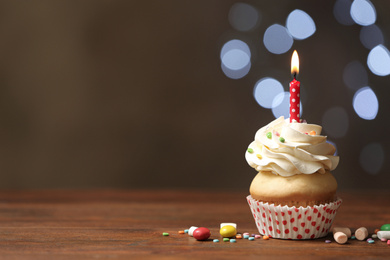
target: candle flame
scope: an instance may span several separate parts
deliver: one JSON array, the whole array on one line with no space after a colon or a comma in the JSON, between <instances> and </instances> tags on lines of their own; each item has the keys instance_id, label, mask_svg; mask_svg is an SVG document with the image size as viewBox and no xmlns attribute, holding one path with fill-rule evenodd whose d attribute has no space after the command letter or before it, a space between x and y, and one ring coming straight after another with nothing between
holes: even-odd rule
<instances>
[{"instance_id":1,"label":"candle flame","mask_svg":"<svg viewBox=\"0 0 390 260\"><path fill-rule=\"evenodd\" d=\"M291 73L294 74L299 74L299 59L298 54L296 50L294 50L291 61Z\"/></svg>"}]
</instances>

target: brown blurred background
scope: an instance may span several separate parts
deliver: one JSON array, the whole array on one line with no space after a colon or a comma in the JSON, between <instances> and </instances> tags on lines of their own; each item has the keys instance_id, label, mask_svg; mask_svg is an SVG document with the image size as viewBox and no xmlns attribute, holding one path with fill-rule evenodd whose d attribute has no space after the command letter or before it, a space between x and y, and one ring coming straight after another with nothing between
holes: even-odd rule
<instances>
[{"instance_id":1,"label":"brown blurred background","mask_svg":"<svg viewBox=\"0 0 390 260\"><path fill-rule=\"evenodd\" d=\"M235 1L103 1L0 1L0 170L0 188L78 188L109 187L132 188L191 188L247 190L256 172L245 162L244 153L258 129L274 119L272 111L259 106L253 96L254 85L262 77L274 77L284 84L287 91L290 78L290 61L292 50L297 48L301 59L300 79L303 89L303 117L310 123L321 124L324 112L333 107L342 107L348 113L348 127L346 136L331 139L336 143L341 160L339 166L334 172L341 189L388 189L390 181L388 145L390 141L389 119L390 76L379 77L368 71L366 62L369 51L359 41L360 26L356 24L348 26L338 23L333 14L335 1L241 1L255 7L261 15L257 28L247 32L236 31L229 22L228 14ZM268 52L263 43L264 31L275 22L284 25L288 14L295 9L300 9L311 15L317 27L313 36L301 41L295 41L291 51L278 55ZM360 61L367 68L369 85L376 93L379 103L379 112L374 120L365 120L356 115L352 106L354 91L346 87L343 81L343 72L347 64L354 60ZM228 78L221 69L220 51L225 42L233 39L245 40L251 50L251 70L245 77L238 79ZM384 161L375 174L366 173L360 162L361 151L368 143L379 143L383 148ZM373 1L377 14L376 24L382 29L386 45L390 36L390 1Z\"/></svg>"}]
</instances>

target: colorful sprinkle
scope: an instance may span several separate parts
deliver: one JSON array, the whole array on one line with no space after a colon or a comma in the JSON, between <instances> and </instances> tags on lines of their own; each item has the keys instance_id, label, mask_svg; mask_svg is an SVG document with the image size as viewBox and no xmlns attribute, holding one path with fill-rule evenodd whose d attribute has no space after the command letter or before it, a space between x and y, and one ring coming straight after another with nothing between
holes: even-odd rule
<instances>
[{"instance_id":1,"label":"colorful sprinkle","mask_svg":"<svg viewBox=\"0 0 390 260\"><path fill-rule=\"evenodd\" d=\"M178 231L179 234L185 234L185 233L184 229L183 231Z\"/></svg>"},{"instance_id":2,"label":"colorful sprinkle","mask_svg":"<svg viewBox=\"0 0 390 260\"><path fill-rule=\"evenodd\" d=\"M190 231L187 229L185 229L184 232L187 233Z\"/></svg>"},{"instance_id":3,"label":"colorful sprinkle","mask_svg":"<svg viewBox=\"0 0 390 260\"><path fill-rule=\"evenodd\" d=\"M390 231L390 224L385 224L381 226L380 230L383 231Z\"/></svg>"},{"instance_id":4,"label":"colorful sprinkle","mask_svg":"<svg viewBox=\"0 0 390 260\"><path fill-rule=\"evenodd\" d=\"M261 238L261 235L255 235L255 237L256 239Z\"/></svg>"},{"instance_id":5,"label":"colorful sprinkle","mask_svg":"<svg viewBox=\"0 0 390 260\"><path fill-rule=\"evenodd\" d=\"M241 234L237 234L239 235L236 235L236 239L242 239L242 235Z\"/></svg>"},{"instance_id":6,"label":"colorful sprinkle","mask_svg":"<svg viewBox=\"0 0 390 260\"><path fill-rule=\"evenodd\" d=\"M275 135L279 137L281 135L276 131L275 130Z\"/></svg>"},{"instance_id":7,"label":"colorful sprinkle","mask_svg":"<svg viewBox=\"0 0 390 260\"><path fill-rule=\"evenodd\" d=\"M216 243L220 241L218 239L214 239L213 242Z\"/></svg>"},{"instance_id":8,"label":"colorful sprinkle","mask_svg":"<svg viewBox=\"0 0 390 260\"><path fill-rule=\"evenodd\" d=\"M260 159L262 159L262 156L260 154L256 154L256 156Z\"/></svg>"},{"instance_id":9,"label":"colorful sprinkle","mask_svg":"<svg viewBox=\"0 0 390 260\"><path fill-rule=\"evenodd\" d=\"M252 241L256 238L252 237L249 237L248 240L250 241Z\"/></svg>"},{"instance_id":10,"label":"colorful sprinkle","mask_svg":"<svg viewBox=\"0 0 390 260\"><path fill-rule=\"evenodd\" d=\"M252 148L248 148L247 150L249 153L253 153L253 149Z\"/></svg>"},{"instance_id":11,"label":"colorful sprinkle","mask_svg":"<svg viewBox=\"0 0 390 260\"><path fill-rule=\"evenodd\" d=\"M374 239L378 238L379 237L375 234L373 234L372 237Z\"/></svg>"},{"instance_id":12,"label":"colorful sprinkle","mask_svg":"<svg viewBox=\"0 0 390 260\"><path fill-rule=\"evenodd\" d=\"M256 234L251 234L251 237L255 237Z\"/></svg>"},{"instance_id":13,"label":"colorful sprinkle","mask_svg":"<svg viewBox=\"0 0 390 260\"><path fill-rule=\"evenodd\" d=\"M382 243L383 242L387 242L387 239L385 238L381 238Z\"/></svg>"},{"instance_id":14,"label":"colorful sprinkle","mask_svg":"<svg viewBox=\"0 0 390 260\"><path fill-rule=\"evenodd\" d=\"M325 240L325 243L331 243L331 240Z\"/></svg>"},{"instance_id":15,"label":"colorful sprinkle","mask_svg":"<svg viewBox=\"0 0 390 260\"><path fill-rule=\"evenodd\" d=\"M375 242L374 240L370 240L367 242L371 244Z\"/></svg>"},{"instance_id":16,"label":"colorful sprinkle","mask_svg":"<svg viewBox=\"0 0 390 260\"><path fill-rule=\"evenodd\" d=\"M242 234L244 235L248 235L250 234L246 232L244 233Z\"/></svg>"},{"instance_id":17,"label":"colorful sprinkle","mask_svg":"<svg viewBox=\"0 0 390 260\"><path fill-rule=\"evenodd\" d=\"M388 240L387 243L387 245L390 245L390 240Z\"/></svg>"},{"instance_id":18,"label":"colorful sprinkle","mask_svg":"<svg viewBox=\"0 0 390 260\"><path fill-rule=\"evenodd\" d=\"M270 139L272 138L272 133L271 132L267 132L266 135L267 138Z\"/></svg>"},{"instance_id":19,"label":"colorful sprinkle","mask_svg":"<svg viewBox=\"0 0 390 260\"><path fill-rule=\"evenodd\" d=\"M249 235L245 234L243 236L244 239L248 239L249 237Z\"/></svg>"},{"instance_id":20,"label":"colorful sprinkle","mask_svg":"<svg viewBox=\"0 0 390 260\"><path fill-rule=\"evenodd\" d=\"M282 137L280 137L279 140L280 142L284 143L285 141L286 140Z\"/></svg>"},{"instance_id":21,"label":"colorful sprinkle","mask_svg":"<svg viewBox=\"0 0 390 260\"><path fill-rule=\"evenodd\" d=\"M263 240L269 240L269 236L264 235L263 238Z\"/></svg>"},{"instance_id":22,"label":"colorful sprinkle","mask_svg":"<svg viewBox=\"0 0 390 260\"><path fill-rule=\"evenodd\" d=\"M228 242L229 240L229 238L223 238L224 243L225 242Z\"/></svg>"},{"instance_id":23,"label":"colorful sprinkle","mask_svg":"<svg viewBox=\"0 0 390 260\"><path fill-rule=\"evenodd\" d=\"M236 239L230 239L230 243L236 243Z\"/></svg>"},{"instance_id":24,"label":"colorful sprinkle","mask_svg":"<svg viewBox=\"0 0 390 260\"><path fill-rule=\"evenodd\" d=\"M316 131L311 131L310 130L309 135L315 136L313 135L316 135Z\"/></svg>"},{"instance_id":25,"label":"colorful sprinkle","mask_svg":"<svg viewBox=\"0 0 390 260\"><path fill-rule=\"evenodd\" d=\"M169 236L169 233L163 232L165 233L162 233L163 236Z\"/></svg>"},{"instance_id":26,"label":"colorful sprinkle","mask_svg":"<svg viewBox=\"0 0 390 260\"><path fill-rule=\"evenodd\" d=\"M355 236L351 236L351 239L356 239L356 237Z\"/></svg>"}]
</instances>

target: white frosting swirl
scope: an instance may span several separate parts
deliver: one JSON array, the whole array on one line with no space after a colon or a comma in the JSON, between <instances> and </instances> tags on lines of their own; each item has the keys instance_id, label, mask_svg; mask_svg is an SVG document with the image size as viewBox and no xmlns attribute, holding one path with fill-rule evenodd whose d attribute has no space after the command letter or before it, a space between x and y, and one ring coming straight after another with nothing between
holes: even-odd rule
<instances>
[{"instance_id":1,"label":"white frosting swirl","mask_svg":"<svg viewBox=\"0 0 390 260\"><path fill-rule=\"evenodd\" d=\"M280 117L257 131L255 139L249 146L245 156L249 165L259 171L268 171L286 177L298 174L312 174L316 172L323 173L330 171L336 168L339 162L339 157L334 155L335 151L335 147L326 141L326 136L320 136L322 127L317 125L304 123L289 123L289 119L284 120L284 117ZM271 133L271 136L267 137L267 133Z\"/></svg>"}]
</instances>

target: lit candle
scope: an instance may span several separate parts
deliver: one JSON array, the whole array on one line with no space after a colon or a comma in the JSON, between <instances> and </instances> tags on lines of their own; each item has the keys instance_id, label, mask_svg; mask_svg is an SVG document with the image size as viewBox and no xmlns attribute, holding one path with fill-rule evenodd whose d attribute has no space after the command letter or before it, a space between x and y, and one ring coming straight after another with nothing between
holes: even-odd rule
<instances>
[{"instance_id":1,"label":"lit candle","mask_svg":"<svg viewBox=\"0 0 390 260\"><path fill-rule=\"evenodd\" d=\"M293 74L294 78L290 83L290 122L300 122L300 82L296 80L296 77L299 72L299 58L296 49L293 53L291 61L291 73Z\"/></svg>"}]
</instances>

